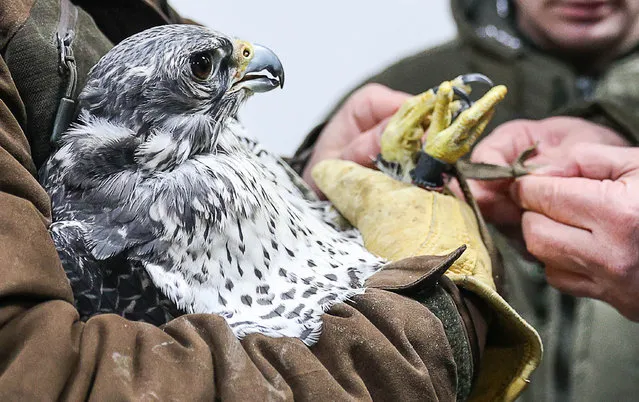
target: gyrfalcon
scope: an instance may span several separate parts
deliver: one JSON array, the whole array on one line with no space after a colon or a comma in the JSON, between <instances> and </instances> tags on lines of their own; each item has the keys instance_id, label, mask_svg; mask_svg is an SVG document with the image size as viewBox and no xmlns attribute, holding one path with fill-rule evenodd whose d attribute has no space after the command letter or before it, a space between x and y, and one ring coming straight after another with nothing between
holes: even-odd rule
<instances>
[{"instance_id":1,"label":"gyrfalcon","mask_svg":"<svg viewBox=\"0 0 639 402\"><path fill-rule=\"evenodd\" d=\"M86 86L79 96L79 118L61 137L59 147L40 171L41 182L52 199L53 221L50 231L75 294L77 308L84 319L102 312L116 313L128 318L161 324L181 313L212 313L222 315L239 338L256 331L271 336L296 336L309 345L319 338L322 313L332 305L364 291L364 280L382 267L385 262L365 249L356 230L342 230L334 224L334 215L325 204L308 197L300 180L282 160L247 137L237 118L238 109L251 94L270 90L283 84L284 76L280 61L271 50L196 25L167 25L146 30L119 43L92 68Z\"/></svg>"}]
</instances>

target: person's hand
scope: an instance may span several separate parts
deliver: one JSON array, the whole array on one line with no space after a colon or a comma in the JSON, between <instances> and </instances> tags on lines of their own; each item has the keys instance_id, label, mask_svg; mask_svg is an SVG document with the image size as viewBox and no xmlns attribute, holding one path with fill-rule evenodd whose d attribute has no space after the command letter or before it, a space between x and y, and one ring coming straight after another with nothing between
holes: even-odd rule
<instances>
[{"instance_id":1,"label":"person's hand","mask_svg":"<svg viewBox=\"0 0 639 402\"><path fill-rule=\"evenodd\" d=\"M543 165L559 159L578 143L594 143L623 146L628 144L626 140L610 129L578 118L568 117L554 117L539 121L518 120L503 124L497 128L477 145L472 153L471 158L474 162L481 162L507 166L512 164L525 149L537 144L537 156L528 160L529 165ZM478 203L483 214L487 221L506 228L518 227L521 221L521 208L513 201L509 190L513 180L498 180L496 181L470 181L471 190Z\"/></svg>"},{"instance_id":2,"label":"person's hand","mask_svg":"<svg viewBox=\"0 0 639 402\"><path fill-rule=\"evenodd\" d=\"M523 235L528 251L545 264L548 283L563 292L580 297L590 297L602 300L610 304L631 320L639 321L639 149L583 143L566 150L560 159L536 173L520 178L511 187L512 200L525 211L522 217Z\"/></svg>"},{"instance_id":3,"label":"person's hand","mask_svg":"<svg viewBox=\"0 0 639 402\"><path fill-rule=\"evenodd\" d=\"M318 163L327 159L341 159L353 161L372 168L374 159L379 154L381 134L389 119L410 95L390 89L378 84L370 84L363 87L350 96L344 104L326 125L319 137L312 154L302 176L315 192L322 196L311 176L312 168Z\"/></svg>"}]
</instances>

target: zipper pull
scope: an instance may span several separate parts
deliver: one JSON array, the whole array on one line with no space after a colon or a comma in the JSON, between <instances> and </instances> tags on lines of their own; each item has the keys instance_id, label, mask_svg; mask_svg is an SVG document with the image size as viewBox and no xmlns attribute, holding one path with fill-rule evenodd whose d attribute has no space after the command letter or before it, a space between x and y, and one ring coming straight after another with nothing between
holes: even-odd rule
<instances>
[{"instance_id":1,"label":"zipper pull","mask_svg":"<svg viewBox=\"0 0 639 402\"><path fill-rule=\"evenodd\" d=\"M55 147L62 133L68 128L72 121L74 116L76 103L74 100L77 84L77 67L72 48L71 46L75 36L74 30L77 19L77 9L70 4L67 0L61 0L61 14L56 39L59 56L59 65L60 73L67 77L67 85L64 96L59 103L51 134L50 141Z\"/></svg>"},{"instance_id":2,"label":"zipper pull","mask_svg":"<svg viewBox=\"0 0 639 402\"><path fill-rule=\"evenodd\" d=\"M582 99L586 100L591 100L594 94L596 81L592 78L587 76L580 76L576 78L575 85Z\"/></svg>"}]
</instances>

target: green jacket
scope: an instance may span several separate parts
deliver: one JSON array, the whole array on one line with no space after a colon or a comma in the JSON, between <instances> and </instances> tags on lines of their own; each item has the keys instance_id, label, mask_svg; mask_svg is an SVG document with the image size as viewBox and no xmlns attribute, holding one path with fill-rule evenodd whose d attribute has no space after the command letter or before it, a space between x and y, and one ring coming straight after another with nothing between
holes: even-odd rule
<instances>
[{"instance_id":1,"label":"green jacket","mask_svg":"<svg viewBox=\"0 0 639 402\"><path fill-rule=\"evenodd\" d=\"M401 60L363 82L358 87L371 83L379 83L400 91L417 94L458 75L473 72L484 73L496 82L508 86L508 96L500 104L485 133L502 123L514 119L541 119L552 115L565 114L584 116L615 128L635 143L639 143L639 114L635 113L639 108L639 46L613 63L607 70L595 75L583 75L567 63L536 48L520 34L513 24L512 15L499 18L494 1L452 0L451 5L459 33L454 40L426 50ZM318 132L313 132L299 149L304 150L315 141ZM329 115L333 114L348 96L347 94L337 105Z\"/></svg>"},{"instance_id":2,"label":"green jacket","mask_svg":"<svg viewBox=\"0 0 639 402\"><path fill-rule=\"evenodd\" d=\"M486 133L501 123L517 118L538 119L561 114L581 116L614 128L635 144L639 144L639 47L617 60L606 70L594 75L583 75L571 65L536 48L522 36L514 26L512 15L499 17L495 1L452 0L452 8L459 35L452 41L401 60L362 83L380 83L395 89L416 94L458 75L471 72L479 72L508 87L509 94L500 105ZM506 293L510 303L539 331L544 343L544 358L540 367L534 375L524 399L537 401L560 400L590 401L607 400L621 401L635 399L639 393L639 325L628 321L606 304L588 299L577 299L560 293L546 284L541 265L526 258L501 235L494 230L495 241L505 259ZM319 127L309 135L298 152L298 170L320 131Z\"/></svg>"}]
</instances>

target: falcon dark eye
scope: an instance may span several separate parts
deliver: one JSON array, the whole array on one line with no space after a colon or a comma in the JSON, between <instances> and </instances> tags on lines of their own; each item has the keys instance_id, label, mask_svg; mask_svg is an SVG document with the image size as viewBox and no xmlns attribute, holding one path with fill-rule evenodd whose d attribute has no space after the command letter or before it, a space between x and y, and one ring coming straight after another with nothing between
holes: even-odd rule
<instances>
[{"instance_id":1,"label":"falcon dark eye","mask_svg":"<svg viewBox=\"0 0 639 402\"><path fill-rule=\"evenodd\" d=\"M213 68L213 64L212 55L206 51L202 53L198 53L191 56L189 61L190 63L192 73L196 79L204 81L208 79L212 72Z\"/></svg>"}]
</instances>

